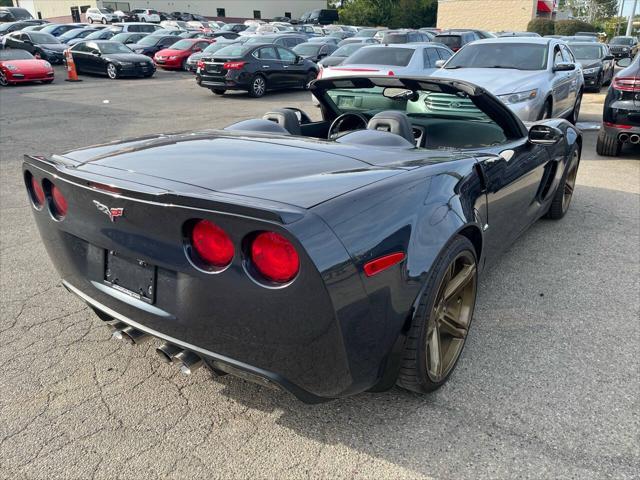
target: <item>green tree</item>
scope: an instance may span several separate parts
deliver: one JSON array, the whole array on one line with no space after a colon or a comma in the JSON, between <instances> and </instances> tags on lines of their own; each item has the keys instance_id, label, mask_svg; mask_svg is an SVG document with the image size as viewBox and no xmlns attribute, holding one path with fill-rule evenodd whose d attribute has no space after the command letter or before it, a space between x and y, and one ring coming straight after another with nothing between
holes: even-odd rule
<instances>
[{"instance_id":1,"label":"green tree","mask_svg":"<svg viewBox=\"0 0 640 480\"><path fill-rule=\"evenodd\" d=\"M437 14L437 0L344 0L343 5L339 10L340 21L347 24L369 26L387 26L393 28L401 27L416 28L435 25Z\"/></svg>"},{"instance_id":2,"label":"green tree","mask_svg":"<svg viewBox=\"0 0 640 480\"><path fill-rule=\"evenodd\" d=\"M13 6L13 4L12 0L0 0L0 6Z\"/></svg>"}]
</instances>

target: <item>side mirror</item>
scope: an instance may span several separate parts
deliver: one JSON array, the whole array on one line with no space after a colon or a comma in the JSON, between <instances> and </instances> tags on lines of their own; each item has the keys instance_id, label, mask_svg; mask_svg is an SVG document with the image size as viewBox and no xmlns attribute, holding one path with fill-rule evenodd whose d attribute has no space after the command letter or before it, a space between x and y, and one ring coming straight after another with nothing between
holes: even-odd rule
<instances>
[{"instance_id":1,"label":"side mirror","mask_svg":"<svg viewBox=\"0 0 640 480\"><path fill-rule=\"evenodd\" d=\"M446 62L445 60L437 60L435 63L435 67L438 68L442 68Z\"/></svg>"},{"instance_id":2,"label":"side mirror","mask_svg":"<svg viewBox=\"0 0 640 480\"><path fill-rule=\"evenodd\" d=\"M553 70L554 72L563 71L571 71L575 70L575 64L571 63L559 63L555 65L554 64Z\"/></svg>"},{"instance_id":3,"label":"side mirror","mask_svg":"<svg viewBox=\"0 0 640 480\"><path fill-rule=\"evenodd\" d=\"M631 63L631 58L627 57L621 59L616 62L617 66L624 68L628 67Z\"/></svg>"},{"instance_id":4,"label":"side mirror","mask_svg":"<svg viewBox=\"0 0 640 480\"><path fill-rule=\"evenodd\" d=\"M549 125L539 124L533 124L529 130L528 139L529 143L539 145L552 145L563 139L563 133L558 129Z\"/></svg>"},{"instance_id":5,"label":"side mirror","mask_svg":"<svg viewBox=\"0 0 640 480\"><path fill-rule=\"evenodd\" d=\"M614 60L614 56L612 55L607 55L602 59L606 61Z\"/></svg>"},{"instance_id":6,"label":"side mirror","mask_svg":"<svg viewBox=\"0 0 640 480\"><path fill-rule=\"evenodd\" d=\"M296 64L299 64L304 62L304 58L301 56L296 56Z\"/></svg>"}]
</instances>

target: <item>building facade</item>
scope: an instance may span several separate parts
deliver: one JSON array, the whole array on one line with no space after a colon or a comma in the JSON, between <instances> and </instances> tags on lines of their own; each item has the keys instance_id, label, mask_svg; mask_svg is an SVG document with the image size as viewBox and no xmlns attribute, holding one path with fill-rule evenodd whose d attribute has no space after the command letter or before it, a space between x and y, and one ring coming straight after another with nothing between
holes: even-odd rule
<instances>
[{"instance_id":1,"label":"building facade","mask_svg":"<svg viewBox=\"0 0 640 480\"><path fill-rule=\"evenodd\" d=\"M553 18L557 7L557 1L553 0L494 0L490 1L482 0L438 0L438 12L437 27L445 29L450 28L473 28L491 31L526 31L528 22L536 17Z\"/></svg>"},{"instance_id":2,"label":"building facade","mask_svg":"<svg viewBox=\"0 0 640 480\"><path fill-rule=\"evenodd\" d=\"M89 8L96 7L106 7L116 10L129 11L133 9L154 9L159 11L170 12L178 11L199 14L209 18L225 20L231 22L254 18L268 19L285 16L292 18L299 18L307 11L327 7L327 0L13 0L13 4L26 9L36 18L41 18L56 22L84 21L84 12Z\"/></svg>"}]
</instances>

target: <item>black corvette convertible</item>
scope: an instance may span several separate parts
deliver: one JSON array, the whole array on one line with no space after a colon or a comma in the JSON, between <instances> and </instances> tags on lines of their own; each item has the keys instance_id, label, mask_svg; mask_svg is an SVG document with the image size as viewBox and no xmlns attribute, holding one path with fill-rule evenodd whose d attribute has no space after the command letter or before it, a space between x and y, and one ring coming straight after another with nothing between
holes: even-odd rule
<instances>
[{"instance_id":1,"label":"black corvette convertible","mask_svg":"<svg viewBox=\"0 0 640 480\"><path fill-rule=\"evenodd\" d=\"M114 336L136 343L155 336L163 342L157 353L187 374L204 363L216 374L230 374L286 389L305 402L316 402L363 392L386 390L396 383L417 393L435 390L447 380L461 355L473 316L478 275L528 227L541 217L562 218L570 205L580 158L581 134L570 123L556 118L525 126L508 108L486 91L463 81L399 77L343 78L313 81L310 88L319 101L324 120L313 123L300 109L277 109L261 119L245 120L221 130L145 137L86 148L51 157L25 156L23 173L39 232L66 288L84 301L114 330Z\"/></svg>"}]
</instances>

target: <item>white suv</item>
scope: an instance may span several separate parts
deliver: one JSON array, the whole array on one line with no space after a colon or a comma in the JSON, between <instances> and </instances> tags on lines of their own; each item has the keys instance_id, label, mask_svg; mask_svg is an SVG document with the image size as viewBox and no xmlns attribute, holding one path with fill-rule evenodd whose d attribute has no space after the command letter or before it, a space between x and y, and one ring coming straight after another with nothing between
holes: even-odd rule
<instances>
[{"instance_id":1,"label":"white suv","mask_svg":"<svg viewBox=\"0 0 640 480\"><path fill-rule=\"evenodd\" d=\"M140 22L147 22L158 23L161 21L160 16L156 10L148 9L135 9L131 10L130 14L135 15Z\"/></svg>"},{"instance_id":2,"label":"white suv","mask_svg":"<svg viewBox=\"0 0 640 480\"><path fill-rule=\"evenodd\" d=\"M88 23L99 23L106 24L117 20L117 17L111 10L102 8L89 8L85 13Z\"/></svg>"}]
</instances>

